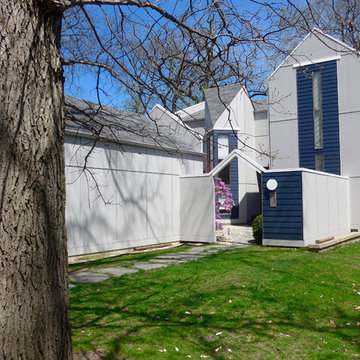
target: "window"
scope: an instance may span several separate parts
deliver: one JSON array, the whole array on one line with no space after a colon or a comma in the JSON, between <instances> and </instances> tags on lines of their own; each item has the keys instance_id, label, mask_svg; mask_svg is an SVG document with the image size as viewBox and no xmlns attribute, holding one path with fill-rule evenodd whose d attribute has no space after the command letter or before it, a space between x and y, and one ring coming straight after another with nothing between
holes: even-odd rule
<instances>
[{"instance_id":1,"label":"window","mask_svg":"<svg viewBox=\"0 0 360 360\"><path fill-rule=\"evenodd\" d=\"M316 153L315 156L315 170L322 171L324 171L324 154L320 153Z\"/></svg>"},{"instance_id":2,"label":"window","mask_svg":"<svg viewBox=\"0 0 360 360\"><path fill-rule=\"evenodd\" d=\"M314 149L323 149L323 135L322 112L322 107L321 84L321 75L320 71L314 71L312 74L312 78L313 100L313 107L314 129Z\"/></svg>"},{"instance_id":3,"label":"window","mask_svg":"<svg viewBox=\"0 0 360 360\"><path fill-rule=\"evenodd\" d=\"M214 156L214 152L213 135L211 135L210 134L208 143L209 149L209 159L211 164L213 164Z\"/></svg>"},{"instance_id":4,"label":"window","mask_svg":"<svg viewBox=\"0 0 360 360\"><path fill-rule=\"evenodd\" d=\"M227 135L219 135L218 138L218 159L221 160L225 158L229 153L229 136Z\"/></svg>"},{"instance_id":5,"label":"window","mask_svg":"<svg viewBox=\"0 0 360 360\"><path fill-rule=\"evenodd\" d=\"M218 177L222 179L222 180L226 185L230 185L230 165L229 163L226 167L219 172Z\"/></svg>"},{"instance_id":6,"label":"window","mask_svg":"<svg viewBox=\"0 0 360 360\"><path fill-rule=\"evenodd\" d=\"M277 196L276 191L270 191L270 207L272 208L277 207Z\"/></svg>"}]
</instances>

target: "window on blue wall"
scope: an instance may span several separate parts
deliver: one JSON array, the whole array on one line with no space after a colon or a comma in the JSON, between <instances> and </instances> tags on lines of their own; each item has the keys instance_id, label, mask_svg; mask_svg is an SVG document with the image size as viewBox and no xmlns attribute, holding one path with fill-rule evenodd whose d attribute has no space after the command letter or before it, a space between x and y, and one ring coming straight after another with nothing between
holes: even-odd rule
<instances>
[{"instance_id":1,"label":"window on blue wall","mask_svg":"<svg viewBox=\"0 0 360 360\"><path fill-rule=\"evenodd\" d=\"M230 185L230 165L229 163L226 167L219 172L218 177L222 179L222 180L226 185Z\"/></svg>"},{"instance_id":2,"label":"window on blue wall","mask_svg":"<svg viewBox=\"0 0 360 360\"><path fill-rule=\"evenodd\" d=\"M314 71L312 75L313 102L313 107L314 129L314 149L323 149L323 135L322 112L322 107L321 84L321 71Z\"/></svg>"},{"instance_id":3,"label":"window on blue wall","mask_svg":"<svg viewBox=\"0 0 360 360\"><path fill-rule=\"evenodd\" d=\"M229 153L229 136L227 135L218 135L218 159L221 160L225 158Z\"/></svg>"},{"instance_id":4,"label":"window on blue wall","mask_svg":"<svg viewBox=\"0 0 360 360\"><path fill-rule=\"evenodd\" d=\"M270 207L272 208L277 207L277 195L276 191L270 191Z\"/></svg>"},{"instance_id":5,"label":"window on blue wall","mask_svg":"<svg viewBox=\"0 0 360 360\"><path fill-rule=\"evenodd\" d=\"M214 148L213 139L213 135L210 135L209 137L208 144L208 148L209 160L211 164L213 164L214 156Z\"/></svg>"},{"instance_id":6,"label":"window on blue wall","mask_svg":"<svg viewBox=\"0 0 360 360\"><path fill-rule=\"evenodd\" d=\"M322 171L324 171L324 154L320 153L316 153L315 156L315 170Z\"/></svg>"}]
</instances>

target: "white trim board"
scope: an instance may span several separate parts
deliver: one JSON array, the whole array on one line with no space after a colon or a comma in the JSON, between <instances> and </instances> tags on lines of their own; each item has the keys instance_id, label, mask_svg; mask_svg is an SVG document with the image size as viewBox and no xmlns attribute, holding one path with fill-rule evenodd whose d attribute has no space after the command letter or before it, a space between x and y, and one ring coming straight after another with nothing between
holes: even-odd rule
<instances>
[{"instance_id":1,"label":"white trim board","mask_svg":"<svg viewBox=\"0 0 360 360\"><path fill-rule=\"evenodd\" d=\"M250 166L260 173L268 171L254 160L249 157L239 150L238 149L234 149L231 153L226 156L217 166L215 166L209 174L212 176L214 176L219 173L222 169L226 167L230 162L236 158L240 158L241 159Z\"/></svg>"},{"instance_id":2,"label":"white trim board","mask_svg":"<svg viewBox=\"0 0 360 360\"><path fill-rule=\"evenodd\" d=\"M270 239L262 239L262 245L270 246L283 247L296 247L296 248L300 247L304 247L306 246L304 241L302 240L292 240Z\"/></svg>"},{"instance_id":3,"label":"white trim board","mask_svg":"<svg viewBox=\"0 0 360 360\"><path fill-rule=\"evenodd\" d=\"M293 68L297 68L309 65L316 65L320 63L327 62L327 61L340 60L342 56L338 55L336 56L334 56L323 58L311 60L300 62L298 62L292 65Z\"/></svg>"}]
</instances>

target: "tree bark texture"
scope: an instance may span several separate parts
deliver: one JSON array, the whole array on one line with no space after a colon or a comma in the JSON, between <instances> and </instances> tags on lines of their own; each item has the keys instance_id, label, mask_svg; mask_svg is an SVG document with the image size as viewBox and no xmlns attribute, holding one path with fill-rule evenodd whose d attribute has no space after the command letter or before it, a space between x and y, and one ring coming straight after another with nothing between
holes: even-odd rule
<instances>
[{"instance_id":1,"label":"tree bark texture","mask_svg":"<svg viewBox=\"0 0 360 360\"><path fill-rule=\"evenodd\" d=\"M68 285L65 217L64 143L63 85L60 57L60 35L62 14L49 8L50 0L0 0L0 7L0 359L27 359L41 360L72 359L72 351L68 313Z\"/></svg>"}]
</instances>

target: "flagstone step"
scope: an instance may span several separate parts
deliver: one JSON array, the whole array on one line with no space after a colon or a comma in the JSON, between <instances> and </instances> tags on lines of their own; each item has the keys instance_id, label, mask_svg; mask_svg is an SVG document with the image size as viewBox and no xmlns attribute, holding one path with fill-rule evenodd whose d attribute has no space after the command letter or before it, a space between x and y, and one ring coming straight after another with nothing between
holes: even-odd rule
<instances>
[{"instance_id":1,"label":"flagstone step","mask_svg":"<svg viewBox=\"0 0 360 360\"><path fill-rule=\"evenodd\" d=\"M109 276L105 274L100 274L89 272L77 272L79 273L74 273L69 276L70 280L74 281L73 282L86 284L95 283L101 282L106 280L109 279Z\"/></svg>"},{"instance_id":2,"label":"flagstone step","mask_svg":"<svg viewBox=\"0 0 360 360\"><path fill-rule=\"evenodd\" d=\"M152 263L146 262L137 262L132 265L132 267L143 270L149 270L159 268L167 267L167 264Z\"/></svg>"},{"instance_id":3,"label":"flagstone step","mask_svg":"<svg viewBox=\"0 0 360 360\"><path fill-rule=\"evenodd\" d=\"M111 276L119 277L124 275L129 274L137 273L138 271L139 270L126 268L119 266L115 266L117 267L111 267L96 269L92 270L97 273L99 273L97 272L113 275Z\"/></svg>"},{"instance_id":4,"label":"flagstone step","mask_svg":"<svg viewBox=\"0 0 360 360\"><path fill-rule=\"evenodd\" d=\"M158 259L154 258L156 259L151 259L148 261L153 263L168 264L179 264L187 262L185 261L173 259Z\"/></svg>"}]
</instances>

